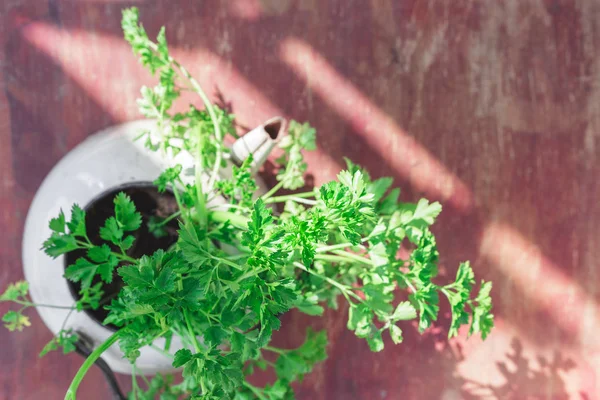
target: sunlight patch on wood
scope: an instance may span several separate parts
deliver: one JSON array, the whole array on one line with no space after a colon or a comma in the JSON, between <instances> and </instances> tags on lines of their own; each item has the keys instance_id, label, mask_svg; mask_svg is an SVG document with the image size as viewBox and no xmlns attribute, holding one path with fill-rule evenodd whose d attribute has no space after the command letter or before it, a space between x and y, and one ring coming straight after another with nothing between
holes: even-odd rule
<instances>
[{"instance_id":1,"label":"sunlight patch on wood","mask_svg":"<svg viewBox=\"0 0 600 400\"><path fill-rule=\"evenodd\" d=\"M399 174L408 179L415 189L433 198L442 200L453 207L464 212L471 210L474 206L473 194L466 184L450 171L425 148L409 134L396 124L394 120L379 108L353 84L332 67L327 60L304 41L294 38L288 38L282 41L280 48L280 57L294 72L303 81L350 125Z\"/></svg>"}]
</instances>

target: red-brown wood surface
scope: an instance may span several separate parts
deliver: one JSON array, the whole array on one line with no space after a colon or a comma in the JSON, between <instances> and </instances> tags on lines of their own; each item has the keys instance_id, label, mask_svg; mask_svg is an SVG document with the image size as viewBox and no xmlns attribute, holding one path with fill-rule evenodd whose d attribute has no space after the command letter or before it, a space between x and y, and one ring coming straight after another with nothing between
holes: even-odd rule
<instances>
[{"instance_id":1,"label":"red-brown wood surface","mask_svg":"<svg viewBox=\"0 0 600 400\"><path fill-rule=\"evenodd\" d=\"M497 328L485 343L478 339L445 341L447 314L434 329L420 337L412 325L405 325L405 343L375 355L345 327L347 310L330 311L321 319L289 314L275 340L283 347L300 344L306 324L329 329L329 359L296 388L299 399L600 399L600 351L598 309L600 217L600 112L600 3L593 0L426 1L408 0L225 0L221 1L3 0L0 9L0 287L22 277L20 246L24 219L33 194L54 164L84 137L113 124L138 118L135 101L140 85L153 82L122 39L119 24L122 7L139 5L144 26L154 35L163 23L175 54L216 98L218 92L232 107L242 125L251 126L277 113L313 123L319 133L319 150L310 156L310 171L317 184L334 176L347 156L369 168L374 176L392 175L403 190L403 198L413 200L422 195L444 202L444 210L436 229L444 273L452 274L460 260L471 259L478 277L493 280ZM18 334L0 330L0 399L60 399L81 362L79 356L52 354L41 360L36 355L51 335L31 309L33 326ZM81 387L82 399L107 399L107 388L98 371L92 371Z\"/></svg>"}]
</instances>

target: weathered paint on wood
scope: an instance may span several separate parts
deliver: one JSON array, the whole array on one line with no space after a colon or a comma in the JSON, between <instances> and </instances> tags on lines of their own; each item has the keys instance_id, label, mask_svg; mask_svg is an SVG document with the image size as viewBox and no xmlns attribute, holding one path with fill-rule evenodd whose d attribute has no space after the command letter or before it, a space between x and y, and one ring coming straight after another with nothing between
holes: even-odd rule
<instances>
[{"instance_id":1,"label":"weathered paint on wood","mask_svg":"<svg viewBox=\"0 0 600 400\"><path fill-rule=\"evenodd\" d=\"M598 327L600 211L600 133L600 3L593 0L459 1L374 0L361 2L304 0L154 1L86 0L7 0L0 4L0 287L21 277L20 242L26 210L43 177L66 152L94 131L122 121L138 118L135 101L139 85L152 82L121 38L119 19L121 7L139 5L145 27L154 35L163 23L175 53L213 95L229 103L243 125L252 126L276 113L311 122L318 130L320 150L309 157L316 184L335 176L345 155L368 167L374 176L393 175L406 200L423 195L442 201L445 207L436 231L445 274L452 274L460 260L471 259L478 276L493 280L498 327L485 343L477 339L444 341L447 314L436 328L420 338L410 324L405 327L405 343L377 355L345 328L346 309L328 312L324 320L289 314L275 340L284 347L300 344L305 324L330 330L329 360L297 387L299 399L568 399L599 399L600 343L596 338ZM34 327L19 334L0 332L0 399L59 399L82 360L53 354L41 360L36 355L50 335L32 311ZM106 387L98 371L93 371L81 387L86 399L106 399Z\"/></svg>"}]
</instances>

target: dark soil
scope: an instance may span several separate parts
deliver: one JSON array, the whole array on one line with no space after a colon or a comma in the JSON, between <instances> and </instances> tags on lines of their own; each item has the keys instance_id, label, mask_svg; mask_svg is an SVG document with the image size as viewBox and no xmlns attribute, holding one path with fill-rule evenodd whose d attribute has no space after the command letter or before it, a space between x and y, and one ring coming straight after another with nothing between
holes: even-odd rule
<instances>
[{"instance_id":1,"label":"dark soil","mask_svg":"<svg viewBox=\"0 0 600 400\"><path fill-rule=\"evenodd\" d=\"M176 230L178 226L177 218L172 220L167 224L167 236L158 238L148 231L147 225L149 218L153 216L163 218L167 217L178 210L177 204L174 195L170 192L161 193L150 183L133 183L110 190L100 195L85 207L87 232L92 243L99 245L106 243L99 237L99 230L108 218L114 215L114 206L113 199L120 192L124 192L131 198L142 217L142 225L137 231L125 233L134 235L136 240L131 248L127 251L127 255L134 258L138 258L144 255L150 255L159 249L165 250L178 240ZM124 284L116 269L111 283L103 285L104 295L102 299L102 305L110 304L111 300L116 297ZM98 310L86 310L89 316L100 323L107 317L108 311L101 306ZM86 256L84 249L67 253L65 260L65 268L75 262L77 258ZM71 291L75 298L79 299L80 284L68 281ZM100 281L99 277L95 277L92 286ZM108 324L108 328L117 328Z\"/></svg>"}]
</instances>

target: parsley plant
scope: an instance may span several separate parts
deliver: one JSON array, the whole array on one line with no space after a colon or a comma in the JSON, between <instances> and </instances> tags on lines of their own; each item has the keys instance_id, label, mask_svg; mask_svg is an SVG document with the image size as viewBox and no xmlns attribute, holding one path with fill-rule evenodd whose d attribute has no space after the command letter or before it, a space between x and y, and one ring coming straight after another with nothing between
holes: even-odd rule
<instances>
[{"instance_id":1,"label":"parsley plant","mask_svg":"<svg viewBox=\"0 0 600 400\"><path fill-rule=\"evenodd\" d=\"M349 307L347 327L377 352L384 350L384 334L397 344L403 341L400 321L416 320L422 332L437 319L441 294L448 299L453 313L449 336L456 336L461 325L468 325L468 334L479 333L485 339L493 326L490 282L480 282L478 293L473 295L476 283L470 263L461 263L454 282L443 284L435 282L439 257L435 238L430 229L442 207L423 198L415 204L402 202L391 178L372 179L365 170L347 160L347 169L339 173L338 178L315 189L277 196L279 189L297 190L304 186L305 163L302 152L316 149L315 130L306 123L290 122L288 135L279 143L284 155L279 160L278 184L267 193L256 199L257 185L250 171L251 158L234 168L230 178L223 179L219 173L227 164L229 150L224 141L226 135L234 135L233 116L212 104L196 80L169 54L164 27L153 42L138 20L138 9L132 8L123 11L122 25L125 37L140 60L159 79L155 87L143 87L138 102L141 114L157 121L159 140L145 132L140 136L150 149L172 153L189 152L195 159L195 184L184 184L181 165L166 169L154 182L161 191L172 188L180 211L162 221L150 220L149 227L156 236L164 235L164 224L176 217L179 221L178 242L167 251L160 250L136 260L127 253L143 220L129 197L121 192L114 200L114 216L108 218L99 233L104 243L96 245L89 240L85 211L74 204L68 219L62 212L49 223L52 234L42 247L49 256L58 257L75 250L85 250L87 254L65 269L65 278L81 284L80 299L72 309L78 311L106 306L110 311L106 320L120 329L92 353L69 387L66 398L75 399L78 385L94 360L115 341L134 366L141 348L165 337L167 354L172 337L178 336L186 346L174 352L172 365L183 370L183 381L176 383L172 376L158 374L142 388L135 383L130 399L249 399L272 400L293 398L292 382L301 380L314 366L326 359L327 333L307 330L305 343L296 349L280 349L270 344L273 331L280 329L280 316L293 308L310 315L322 315L324 306L336 308L341 298ZM9 286L0 301L10 301L21 307L5 314L2 320L9 330L20 330L31 324L22 310L35 305L28 299L28 282L18 282ZM170 111L183 89L196 92L204 105L200 109L191 104L187 112ZM43 354L60 347L66 352L74 350L75 333L64 329L42 350ZM115 269L125 285L111 304L102 304L102 284L112 282ZM258 388L245 379L257 369L273 368L278 379L272 384ZM228 199L228 209L208 207L209 199L219 194ZM414 249L404 260L397 255L402 246ZM401 291L408 294L405 301L399 301ZM209 179L202 181L203 172L209 172ZM97 276L102 282L91 285Z\"/></svg>"}]
</instances>

